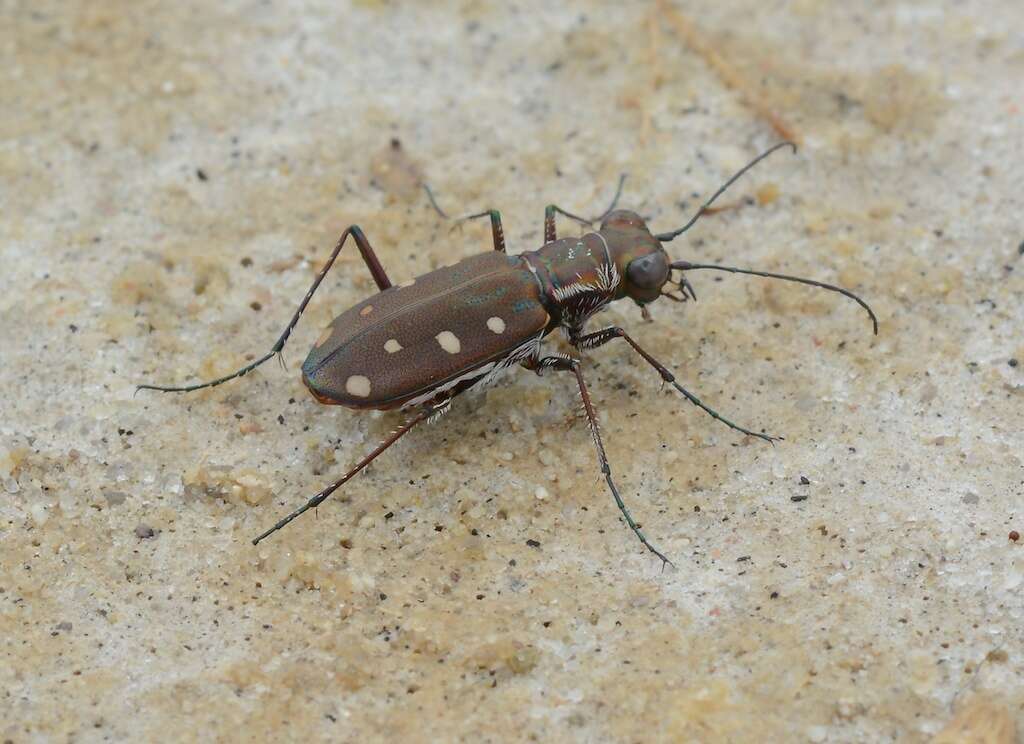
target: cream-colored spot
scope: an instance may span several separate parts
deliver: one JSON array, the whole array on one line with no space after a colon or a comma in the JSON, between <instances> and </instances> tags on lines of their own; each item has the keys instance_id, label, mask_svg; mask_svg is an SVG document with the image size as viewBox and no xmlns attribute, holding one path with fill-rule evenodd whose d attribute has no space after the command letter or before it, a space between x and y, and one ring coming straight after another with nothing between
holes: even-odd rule
<instances>
[{"instance_id":1,"label":"cream-colored spot","mask_svg":"<svg viewBox=\"0 0 1024 744\"><path fill-rule=\"evenodd\" d=\"M326 343L333 333L333 326L327 326L323 331L316 341L315 344L315 348L319 348Z\"/></svg>"},{"instance_id":2,"label":"cream-colored spot","mask_svg":"<svg viewBox=\"0 0 1024 744\"><path fill-rule=\"evenodd\" d=\"M345 387L346 391L351 395L364 398L369 396L371 389L371 383L367 377L360 375L353 375L346 380Z\"/></svg>"},{"instance_id":3,"label":"cream-colored spot","mask_svg":"<svg viewBox=\"0 0 1024 744\"><path fill-rule=\"evenodd\" d=\"M399 351L403 348L399 342L395 339L389 339L384 345L384 350L390 354L395 353Z\"/></svg>"},{"instance_id":4,"label":"cream-colored spot","mask_svg":"<svg viewBox=\"0 0 1024 744\"><path fill-rule=\"evenodd\" d=\"M413 286L415 284L416 280L415 278L409 280L398 285L399 288L405 288Z\"/></svg>"},{"instance_id":5,"label":"cream-colored spot","mask_svg":"<svg viewBox=\"0 0 1024 744\"><path fill-rule=\"evenodd\" d=\"M458 338L450 331L445 330L435 336L442 349L449 353L454 354L461 352L461 344Z\"/></svg>"},{"instance_id":6,"label":"cream-colored spot","mask_svg":"<svg viewBox=\"0 0 1024 744\"><path fill-rule=\"evenodd\" d=\"M372 305L367 305L360 310L360 316L365 317L369 315L374 309Z\"/></svg>"},{"instance_id":7,"label":"cream-colored spot","mask_svg":"<svg viewBox=\"0 0 1024 744\"><path fill-rule=\"evenodd\" d=\"M502 318L494 316L487 320L486 324L489 330L496 334L500 334L505 331L506 325Z\"/></svg>"}]
</instances>

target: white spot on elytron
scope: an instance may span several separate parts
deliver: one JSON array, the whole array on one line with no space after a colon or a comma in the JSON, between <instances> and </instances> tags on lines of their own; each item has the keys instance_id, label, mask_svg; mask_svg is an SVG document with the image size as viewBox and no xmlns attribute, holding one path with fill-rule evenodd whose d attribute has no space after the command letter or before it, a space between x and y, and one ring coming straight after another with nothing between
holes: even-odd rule
<instances>
[{"instance_id":1,"label":"white spot on elytron","mask_svg":"<svg viewBox=\"0 0 1024 744\"><path fill-rule=\"evenodd\" d=\"M333 332L333 326L327 326L323 331L315 343L315 348L321 347L331 336Z\"/></svg>"},{"instance_id":2,"label":"white spot on elytron","mask_svg":"<svg viewBox=\"0 0 1024 744\"><path fill-rule=\"evenodd\" d=\"M367 305L360 310L360 316L365 317L369 315L374 309L372 305Z\"/></svg>"},{"instance_id":3,"label":"white spot on elytron","mask_svg":"<svg viewBox=\"0 0 1024 744\"><path fill-rule=\"evenodd\" d=\"M390 354L395 353L399 351L403 348L399 342L395 339L389 339L384 345L384 350Z\"/></svg>"},{"instance_id":4,"label":"white spot on elytron","mask_svg":"<svg viewBox=\"0 0 1024 744\"><path fill-rule=\"evenodd\" d=\"M486 324L489 330L496 334L500 334L505 331L506 325L502 318L494 316L487 320Z\"/></svg>"},{"instance_id":5,"label":"white spot on elytron","mask_svg":"<svg viewBox=\"0 0 1024 744\"><path fill-rule=\"evenodd\" d=\"M461 343L456 335L450 331L445 330L435 336L442 349L451 354L455 354L461 352Z\"/></svg>"},{"instance_id":6,"label":"white spot on elytron","mask_svg":"<svg viewBox=\"0 0 1024 744\"><path fill-rule=\"evenodd\" d=\"M371 383L367 377L360 375L353 375L346 380L345 387L346 391L353 396L365 398L369 396L371 388Z\"/></svg>"}]
</instances>

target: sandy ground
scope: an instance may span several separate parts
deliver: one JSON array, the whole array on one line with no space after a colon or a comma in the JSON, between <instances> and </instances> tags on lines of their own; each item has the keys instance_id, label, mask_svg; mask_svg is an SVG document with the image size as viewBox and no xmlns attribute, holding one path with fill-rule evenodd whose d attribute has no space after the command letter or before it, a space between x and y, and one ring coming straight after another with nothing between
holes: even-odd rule
<instances>
[{"instance_id":1,"label":"sandy ground","mask_svg":"<svg viewBox=\"0 0 1024 744\"><path fill-rule=\"evenodd\" d=\"M0 741L190 740L901 741L1012 741L1024 727L1024 543L1009 536L1023 530L1024 294L1024 97L1024 6L1017 0L656 4L437 2L266 3L28 2L0 1L0 385ZM801 141L798 155L777 154L723 199L728 207L668 246L674 257L783 271L843 284L868 298L882 321L876 338L860 308L840 296L784 283L693 272L699 303L656 305L649 325L634 307L613 307L604 318L627 327L707 402L742 425L787 437L778 447L739 437L682 400L622 344L592 352L585 365L614 470L634 515L677 567L664 570L627 530L602 482L571 380L517 371L492 390L464 395L443 421L415 432L332 499L256 549L248 540L346 469L402 420L398 414L364 414L317 405L299 381L299 364L329 319L374 290L356 251L347 249L286 348L287 372L273 362L244 380L189 396L133 394L135 383L192 381L231 371L271 346L343 228L358 222L397 281L489 248L486 224L451 233L418 188L424 178L450 213L501 208L511 252L539 247L545 203L593 214L606 206L620 172L630 173L622 200L663 231L680 225L730 173L785 134Z\"/></svg>"}]
</instances>

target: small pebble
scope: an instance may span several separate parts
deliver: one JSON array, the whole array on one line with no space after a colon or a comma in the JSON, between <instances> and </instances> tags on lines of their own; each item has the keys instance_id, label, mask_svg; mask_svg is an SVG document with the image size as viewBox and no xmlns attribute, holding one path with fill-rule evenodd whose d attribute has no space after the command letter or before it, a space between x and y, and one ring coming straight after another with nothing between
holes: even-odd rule
<instances>
[{"instance_id":1,"label":"small pebble","mask_svg":"<svg viewBox=\"0 0 1024 744\"><path fill-rule=\"evenodd\" d=\"M805 494L798 494L790 497L792 502L801 502L806 500L810 497Z\"/></svg>"},{"instance_id":2,"label":"small pebble","mask_svg":"<svg viewBox=\"0 0 1024 744\"><path fill-rule=\"evenodd\" d=\"M134 534L141 539L146 539L154 537L156 533L154 529L148 525L144 524L140 524L134 529Z\"/></svg>"},{"instance_id":3,"label":"small pebble","mask_svg":"<svg viewBox=\"0 0 1024 744\"><path fill-rule=\"evenodd\" d=\"M1012 542L1016 542L1020 539L1020 535L1018 531L1014 530L1010 531L1008 537Z\"/></svg>"},{"instance_id":4,"label":"small pebble","mask_svg":"<svg viewBox=\"0 0 1024 744\"><path fill-rule=\"evenodd\" d=\"M119 505L123 503L127 500L128 494L124 492L116 491L104 491L103 494L108 503L108 505L113 506Z\"/></svg>"},{"instance_id":5,"label":"small pebble","mask_svg":"<svg viewBox=\"0 0 1024 744\"><path fill-rule=\"evenodd\" d=\"M543 500L548 499L550 495L547 489L543 486L537 486L534 493L535 497L539 500Z\"/></svg>"},{"instance_id":6,"label":"small pebble","mask_svg":"<svg viewBox=\"0 0 1024 744\"><path fill-rule=\"evenodd\" d=\"M800 478L800 485L810 485L811 481L805 476L802 475Z\"/></svg>"},{"instance_id":7,"label":"small pebble","mask_svg":"<svg viewBox=\"0 0 1024 744\"><path fill-rule=\"evenodd\" d=\"M1009 359L1008 364L1011 368L1015 368L1018 366L1019 362L1016 358L1013 358Z\"/></svg>"},{"instance_id":8,"label":"small pebble","mask_svg":"<svg viewBox=\"0 0 1024 744\"><path fill-rule=\"evenodd\" d=\"M30 513L35 523L39 526L43 526L48 520L49 515L46 507L43 503L37 502L30 505Z\"/></svg>"}]
</instances>

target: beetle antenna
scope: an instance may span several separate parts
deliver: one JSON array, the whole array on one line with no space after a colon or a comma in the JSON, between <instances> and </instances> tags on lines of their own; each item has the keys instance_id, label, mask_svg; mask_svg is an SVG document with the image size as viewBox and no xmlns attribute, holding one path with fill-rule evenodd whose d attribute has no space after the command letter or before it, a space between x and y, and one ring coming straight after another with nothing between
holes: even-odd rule
<instances>
[{"instance_id":1,"label":"beetle antenna","mask_svg":"<svg viewBox=\"0 0 1024 744\"><path fill-rule=\"evenodd\" d=\"M782 274L709 264L698 264L685 261L676 261L671 263L671 268L683 271L698 269L706 269L785 280L825 289L839 293L853 300L866 310L872 322L874 335L878 335L878 321L875 314L868 304L853 292L837 286L805 278Z\"/></svg>"},{"instance_id":2,"label":"beetle antenna","mask_svg":"<svg viewBox=\"0 0 1024 744\"><path fill-rule=\"evenodd\" d=\"M615 208L622 194L624 184L627 177L627 173L622 173L619 178L615 194L612 201L607 209L600 215L594 218L591 222L596 222L603 221Z\"/></svg>"},{"instance_id":3,"label":"beetle antenna","mask_svg":"<svg viewBox=\"0 0 1024 744\"><path fill-rule=\"evenodd\" d=\"M688 230L706 211L730 186L761 161L776 151L784 147L792 148L794 155L797 151L797 147L793 142L784 141L775 145L752 160L729 179L701 206L693 217L682 227L674 231L654 235L656 239L662 242L669 242Z\"/></svg>"}]
</instances>

